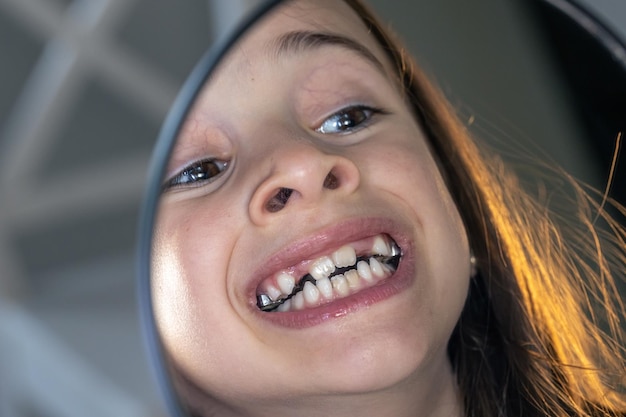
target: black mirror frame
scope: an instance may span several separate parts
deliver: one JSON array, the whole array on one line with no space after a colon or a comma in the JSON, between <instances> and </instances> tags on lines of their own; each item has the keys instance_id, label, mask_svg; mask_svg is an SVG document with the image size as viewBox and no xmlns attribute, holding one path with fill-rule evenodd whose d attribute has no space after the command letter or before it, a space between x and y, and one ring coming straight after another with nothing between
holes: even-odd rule
<instances>
[{"instance_id":1,"label":"black mirror frame","mask_svg":"<svg viewBox=\"0 0 626 417\"><path fill-rule=\"evenodd\" d=\"M626 38L618 33L596 13L578 0L532 0L530 4L534 6L534 10L543 33L546 37L555 65L564 76L576 114L586 132L590 146L596 153L609 178L609 195L623 205L626 205L626 164L621 150L626 130L626 51Z\"/></svg>"}]
</instances>

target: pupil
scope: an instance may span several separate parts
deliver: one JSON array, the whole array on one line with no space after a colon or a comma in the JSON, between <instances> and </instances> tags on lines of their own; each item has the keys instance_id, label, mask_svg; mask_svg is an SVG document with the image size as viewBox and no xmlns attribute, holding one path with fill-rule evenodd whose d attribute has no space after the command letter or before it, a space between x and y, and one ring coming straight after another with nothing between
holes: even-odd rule
<instances>
[{"instance_id":1,"label":"pupil","mask_svg":"<svg viewBox=\"0 0 626 417\"><path fill-rule=\"evenodd\" d=\"M192 167L187 171L183 173L188 177L190 181L197 181L211 178L220 173L219 167L212 161L203 161Z\"/></svg>"},{"instance_id":2,"label":"pupil","mask_svg":"<svg viewBox=\"0 0 626 417\"><path fill-rule=\"evenodd\" d=\"M339 122L340 127L346 128L347 127L352 127L356 124L354 122L350 117L350 115L344 115L342 119Z\"/></svg>"},{"instance_id":3,"label":"pupil","mask_svg":"<svg viewBox=\"0 0 626 417\"><path fill-rule=\"evenodd\" d=\"M203 172L203 168L200 164L199 166L193 167L189 175L190 176L192 180L196 180L203 179L205 176L205 172Z\"/></svg>"},{"instance_id":4,"label":"pupil","mask_svg":"<svg viewBox=\"0 0 626 417\"><path fill-rule=\"evenodd\" d=\"M351 128L356 126L365 120L365 115L363 111L359 109L352 109L345 112L341 117L338 122L339 128Z\"/></svg>"}]
</instances>

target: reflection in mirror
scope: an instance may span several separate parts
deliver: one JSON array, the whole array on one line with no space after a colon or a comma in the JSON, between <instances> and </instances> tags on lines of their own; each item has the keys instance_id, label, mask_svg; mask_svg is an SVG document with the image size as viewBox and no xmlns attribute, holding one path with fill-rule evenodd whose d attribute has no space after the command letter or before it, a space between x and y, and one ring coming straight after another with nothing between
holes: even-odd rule
<instances>
[{"instance_id":1,"label":"reflection in mirror","mask_svg":"<svg viewBox=\"0 0 626 417\"><path fill-rule=\"evenodd\" d=\"M626 269L625 232L579 185L553 166L528 158L533 153L512 140L505 152L520 159L506 163L467 128L473 119L460 118L429 78L404 54L391 35L358 0L295 0L281 3L246 32L225 55L196 96L178 131L158 186L161 192L151 243L150 299L159 351L176 398L186 416L218 416L621 415L626 411L623 334L618 321L626 316L616 285ZM521 165L532 186L523 186L510 170Z\"/></svg>"}]
</instances>

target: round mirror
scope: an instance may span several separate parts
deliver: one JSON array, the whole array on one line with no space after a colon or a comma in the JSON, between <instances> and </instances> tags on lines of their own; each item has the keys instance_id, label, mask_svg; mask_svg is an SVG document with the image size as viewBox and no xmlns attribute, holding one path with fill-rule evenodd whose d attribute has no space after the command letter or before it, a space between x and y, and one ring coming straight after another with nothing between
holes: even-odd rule
<instances>
[{"instance_id":1,"label":"round mirror","mask_svg":"<svg viewBox=\"0 0 626 417\"><path fill-rule=\"evenodd\" d=\"M192 75L164 127L156 153L143 230L140 265L145 318L154 359L174 415L233 416L595 415L601 411L625 413L623 333L618 322L625 312L617 286L625 271L624 228L605 213L606 199L586 199L582 186L556 167L554 161L601 187L603 164L592 162L567 85L552 59L540 18L547 9L485 1L489 12L456 1L425 5L387 4L380 12L407 15L417 32L398 31L415 52L417 64L400 45L396 35L359 0L290 0L265 3L204 59Z\"/></svg>"}]
</instances>

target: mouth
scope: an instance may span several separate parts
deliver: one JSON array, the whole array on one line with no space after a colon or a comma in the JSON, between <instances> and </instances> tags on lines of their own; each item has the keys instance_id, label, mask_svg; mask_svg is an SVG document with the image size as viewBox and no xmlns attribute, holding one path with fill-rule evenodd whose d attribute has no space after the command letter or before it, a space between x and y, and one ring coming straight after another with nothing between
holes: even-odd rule
<instances>
[{"instance_id":1,"label":"mouth","mask_svg":"<svg viewBox=\"0 0 626 417\"><path fill-rule=\"evenodd\" d=\"M299 311L318 307L352 295L374 286L390 277L396 271L402 255L400 246L387 234L380 234L346 244L326 255L302 261L298 264L282 270L262 281L257 288L257 306L262 312L273 313Z\"/></svg>"}]
</instances>

